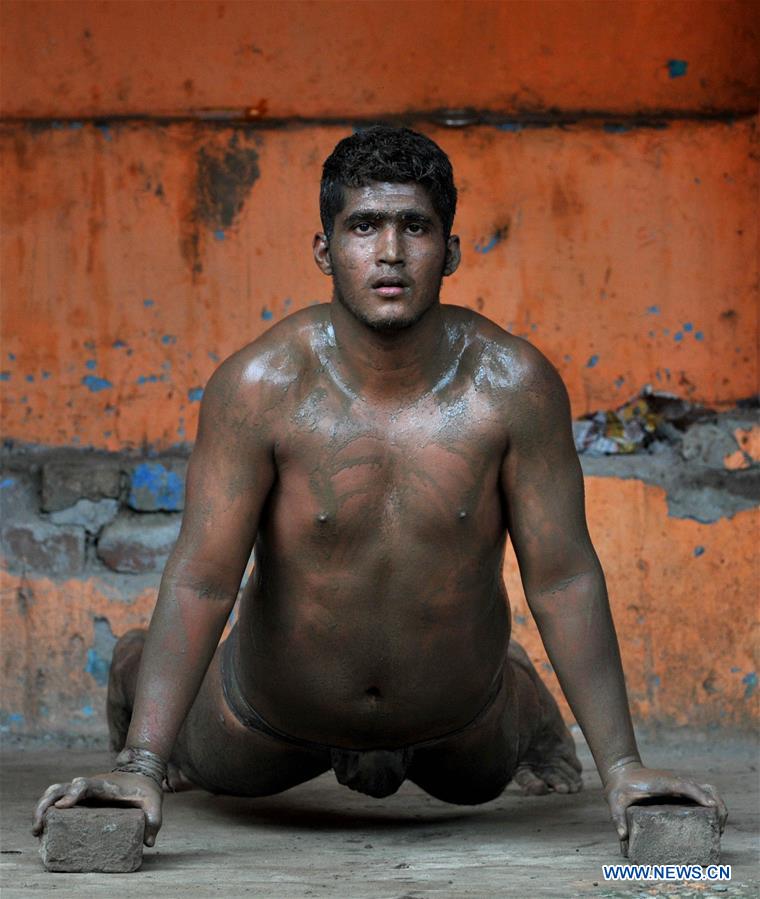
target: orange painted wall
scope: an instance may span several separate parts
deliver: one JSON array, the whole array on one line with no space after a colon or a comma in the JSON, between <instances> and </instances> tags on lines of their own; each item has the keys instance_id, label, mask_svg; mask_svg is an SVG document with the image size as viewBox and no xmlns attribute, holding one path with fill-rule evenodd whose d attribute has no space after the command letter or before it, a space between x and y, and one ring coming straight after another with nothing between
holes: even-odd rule
<instances>
[{"instance_id":1,"label":"orange painted wall","mask_svg":"<svg viewBox=\"0 0 760 899\"><path fill-rule=\"evenodd\" d=\"M587 481L587 503L592 536L607 574L611 602L621 644L632 708L636 721L708 729L722 727L744 730L754 726L758 718L756 597L747 590L760 574L756 550L760 513L749 511L711 525L668 517L662 491L639 482L593 477ZM88 660L96 616L107 620L114 635L148 623L155 599L155 588L140 582L129 595L102 579L56 581L0 573L0 595L3 601L3 705L9 730L24 733L48 732L103 733L105 688L95 683ZM523 596L514 559L509 552L505 573L514 614L514 634L525 646L558 699L568 719L572 717L557 686Z\"/></svg>"},{"instance_id":2,"label":"orange painted wall","mask_svg":"<svg viewBox=\"0 0 760 899\"><path fill-rule=\"evenodd\" d=\"M647 384L723 409L757 390L758 177L757 170L759 6L756 2L442 2L66 3L9 1L0 6L0 102L2 335L0 377L4 437L37 444L121 449L162 448L193 440L202 386L220 359L291 311L329 297L329 286L310 260L309 243L318 222L317 187L321 162L353 120L403 115L450 152L459 183L463 268L445 284L444 301L469 305L535 342L557 364L570 390L575 415L617 405ZM588 481L589 518L611 588L635 714L640 721L744 728L756 720L756 511L708 525L669 517L661 490L633 481L594 477ZM3 575L3 708L25 716L12 730L102 731L102 690L85 669L96 616L105 617L116 634L147 620L156 592L150 578L129 589L96 578L62 582ZM516 632L537 660L543 658L510 561L506 570L516 616ZM432 124L429 110L470 106L492 121L456 131ZM529 128L531 116L578 123ZM235 164L240 178L216 177Z\"/></svg>"},{"instance_id":3,"label":"orange painted wall","mask_svg":"<svg viewBox=\"0 0 760 899\"><path fill-rule=\"evenodd\" d=\"M4 411L7 433L26 441L117 448L150 444L164 447L193 438L199 404L193 400L219 360L293 310L330 297L330 285L310 258L310 238L319 227L317 192L320 164L346 127L261 132L196 125L87 126L70 129L4 128L0 145L8 176L3 185ZM757 173L750 154L756 126L748 120L733 124L676 123L663 130L640 129L618 135L588 128L503 132L489 126L456 131L426 128L452 155L462 192L457 227L463 239L464 260L459 272L445 283L444 300L472 307L535 342L559 368L569 386L575 414L617 405L648 383L710 405L731 405L756 390ZM209 203L208 157L224 160L225 154L253 161L259 176L239 192L240 211L228 223L221 203Z\"/></svg>"},{"instance_id":4,"label":"orange painted wall","mask_svg":"<svg viewBox=\"0 0 760 899\"><path fill-rule=\"evenodd\" d=\"M2 5L3 115L59 118L110 115L177 114L206 111L248 111L253 119L351 117L465 106L501 111L596 110L640 113L661 110L756 110L760 73L757 66L760 20L757 0L667 0L522 0L358 0L306 0L234 2L207 0L154 0L150 3L8 0Z\"/></svg>"}]
</instances>

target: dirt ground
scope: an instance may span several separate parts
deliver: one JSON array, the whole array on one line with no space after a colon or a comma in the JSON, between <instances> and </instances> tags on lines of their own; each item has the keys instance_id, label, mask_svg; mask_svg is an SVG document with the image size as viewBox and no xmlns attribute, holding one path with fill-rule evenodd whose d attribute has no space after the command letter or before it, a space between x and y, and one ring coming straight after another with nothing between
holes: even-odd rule
<instances>
[{"instance_id":1,"label":"dirt ground","mask_svg":"<svg viewBox=\"0 0 760 899\"><path fill-rule=\"evenodd\" d=\"M688 735L673 734L644 742L645 758L649 765L687 770L719 786L730 808L730 819L722 842L722 863L732 865L731 882L674 884L605 882L601 865L620 861L616 834L609 823L600 785L585 745L580 746L586 788L579 795L524 798L512 786L497 800L479 807L455 807L434 800L409 783L387 800L374 800L339 786L331 773L275 797L253 800L219 797L198 790L166 797L163 827L155 848L146 851L141 871L128 875L44 873L30 829L33 802L50 782L105 770L111 759L106 751L7 748L2 755L2 842L0 872L3 899L48 894L76 897L153 897L258 896L267 898L336 897L343 899L421 899L425 897L595 897L599 898L664 896L740 899L760 897L757 745L747 740L729 740L718 735L710 742Z\"/></svg>"}]
</instances>

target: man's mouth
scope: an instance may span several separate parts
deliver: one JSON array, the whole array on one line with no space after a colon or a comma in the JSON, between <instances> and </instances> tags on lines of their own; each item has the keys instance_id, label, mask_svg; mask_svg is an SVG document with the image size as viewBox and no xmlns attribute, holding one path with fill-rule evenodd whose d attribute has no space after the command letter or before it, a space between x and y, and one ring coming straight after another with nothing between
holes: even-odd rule
<instances>
[{"instance_id":1,"label":"man's mouth","mask_svg":"<svg viewBox=\"0 0 760 899\"><path fill-rule=\"evenodd\" d=\"M394 298L402 294L408 285L404 279L397 277L385 277L376 280L372 285L372 289L382 297L390 298Z\"/></svg>"}]
</instances>

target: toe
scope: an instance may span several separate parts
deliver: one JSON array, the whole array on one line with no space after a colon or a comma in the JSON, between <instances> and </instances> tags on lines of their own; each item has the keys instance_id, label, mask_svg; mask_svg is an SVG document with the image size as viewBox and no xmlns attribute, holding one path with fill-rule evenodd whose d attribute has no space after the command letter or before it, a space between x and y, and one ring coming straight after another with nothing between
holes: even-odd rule
<instances>
[{"instance_id":1,"label":"toe","mask_svg":"<svg viewBox=\"0 0 760 899\"><path fill-rule=\"evenodd\" d=\"M543 795L549 792L549 788L545 782L533 772L530 768L524 766L517 769L514 776L514 781L517 783L524 795Z\"/></svg>"}]
</instances>

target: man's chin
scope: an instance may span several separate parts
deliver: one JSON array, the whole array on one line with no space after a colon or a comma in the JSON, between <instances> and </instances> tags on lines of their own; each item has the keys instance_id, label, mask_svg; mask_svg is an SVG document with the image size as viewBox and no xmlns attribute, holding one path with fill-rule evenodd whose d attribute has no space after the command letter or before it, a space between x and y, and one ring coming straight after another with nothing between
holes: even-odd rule
<instances>
[{"instance_id":1,"label":"man's chin","mask_svg":"<svg viewBox=\"0 0 760 899\"><path fill-rule=\"evenodd\" d=\"M371 330L377 333L391 334L405 330L417 324L425 315L429 307L411 312L406 310L394 311L389 310L379 313L366 312L339 298L342 306L356 319Z\"/></svg>"}]
</instances>

